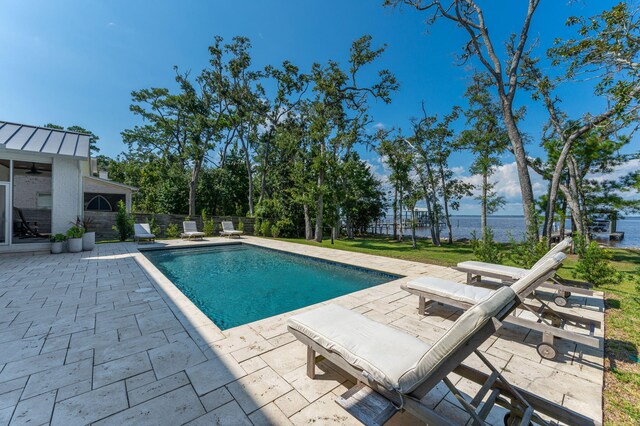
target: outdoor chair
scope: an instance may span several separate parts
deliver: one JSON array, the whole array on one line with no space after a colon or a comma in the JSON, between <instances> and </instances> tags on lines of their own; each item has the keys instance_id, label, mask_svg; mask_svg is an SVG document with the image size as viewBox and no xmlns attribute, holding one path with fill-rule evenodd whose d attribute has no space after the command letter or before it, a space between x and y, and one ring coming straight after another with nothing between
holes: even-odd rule
<instances>
[{"instance_id":1,"label":"outdoor chair","mask_svg":"<svg viewBox=\"0 0 640 426\"><path fill-rule=\"evenodd\" d=\"M134 226L134 241L141 242L139 241L144 240L154 242L156 237L155 234L151 233L150 227L148 223L135 223Z\"/></svg>"},{"instance_id":2,"label":"outdoor chair","mask_svg":"<svg viewBox=\"0 0 640 426\"><path fill-rule=\"evenodd\" d=\"M184 232L181 235L182 239L189 239L187 240L196 239L203 239L206 233L197 231L197 226L195 221L183 221L183 228Z\"/></svg>"},{"instance_id":3,"label":"outdoor chair","mask_svg":"<svg viewBox=\"0 0 640 426\"><path fill-rule=\"evenodd\" d=\"M235 229L232 222L230 221L222 221L222 230L220 233L221 236L229 236L227 237L237 236L239 239L243 232L244 231L235 230Z\"/></svg>"},{"instance_id":4,"label":"outdoor chair","mask_svg":"<svg viewBox=\"0 0 640 426\"><path fill-rule=\"evenodd\" d=\"M545 279L538 280L525 287L521 287L517 294L522 303L520 307L529 313L529 318L525 315L510 315L503 321L542 333L542 342L538 344L536 348L538 353L542 358L553 360L557 358L558 348L555 343L555 338L560 338L593 347L598 348L602 347L602 340L594 336L595 327L601 327L600 322L569 313L556 311L536 295L535 291L544 284L546 280L553 276L566 256L561 252L545 259L554 259L558 262L557 267L548 271ZM435 302L465 310L469 309L481 300L496 291L488 288L463 284L453 281L432 277L420 277L401 285L402 289L419 297L418 310L420 315L427 315L427 306ZM569 330L567 326L585 330L587 334ZM539 305L526 302L525 298L535 298Z\"/></svg>"},{"instance_id":5,"label":"outdoor chair","mask_svg":"<svg viewBox=\"0 0 640 426\"><path fill-rule=\"evenodd\" d=\"M328 305L291 317L288 321L288 329L296 338L307 346L307 375L313 379L318 354L356 379L358 383L335 401L364 424L383 424L399 411L405 410L429 424L440 425L455 425L455 420L446 417L420 401L442 381L472 418L473 424L486 425L485 420L496 404L506 408L505 424L529 425L531 421L543 425L550 425L542 416L547 416L557 421L574 425L596 425L593 420L510 384L500 371L477 349L502 326L502 322L521 302L518 296L522 289L547 278L550 270L557 267L558 260L551 258L509 287L503 287L490 293L458 318L446 332L431 345L394 327L379 323L351 310L335 305ZM476 395L466 397L447 377L452 372L481 385ZM490 371L489 375L461 363L473 352Z\"/></svg>"},{"instance_id":6,"label":"outdoor chair","mask_svg":"<svg viewBox=\"0 0 640 426\"><path fill-rule=\"evenodd\" d=\"M514 282L526 273L527 269L509 266L476 261L467 261L458 263L454 269L467 274L467 283L472 285L480 283L485 284L499 284L508 285ZM573 293L589 296L593 296L593 291L589 289L591 285L583 282L565 279L555 275L549 278L549 282L543 284L542 287L551 288L557 291L553 300L556 305L563 307L568 304L568 298ZM565 250L571 246L572 239L568 237L555 246L541 258L535 266L547 258ZM482 277L492 278L500 280L500 282L490 281L482 281Z\"/></svg>"},{"instance_id":7,"label":"outdoor chair","mask_svg":"<svg viewBox=\"0 0 640 426\"><path fill-rule=\"evenodd\" d=\"M18 217L20 218L20 222L17 222L17 230L19 238L45 238L49 236L48 234L41 234L38 230L38 222L31 222L27 221L22 210L18 207L14 207L14 211L18 213Z\"/></svg>"}]
</instances>

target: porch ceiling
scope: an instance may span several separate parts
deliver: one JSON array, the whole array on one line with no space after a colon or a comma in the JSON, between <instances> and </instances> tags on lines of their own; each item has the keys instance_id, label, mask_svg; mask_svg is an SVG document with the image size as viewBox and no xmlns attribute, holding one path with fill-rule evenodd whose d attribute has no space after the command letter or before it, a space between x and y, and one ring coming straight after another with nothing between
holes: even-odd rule
<instances>
[{"instance_id":1,"label":"porch ceiling","mask_svg":"<svg viewBox=\"0 0 640 426\"><path fill-rule=\"evenodd\" d=\"M89 158L89 143L90 135L79 133L15 123L0 121L0 145L7 149L25 152L31 152L54 155L61 155L85 159Z\"/></svg>"}]
</instances>

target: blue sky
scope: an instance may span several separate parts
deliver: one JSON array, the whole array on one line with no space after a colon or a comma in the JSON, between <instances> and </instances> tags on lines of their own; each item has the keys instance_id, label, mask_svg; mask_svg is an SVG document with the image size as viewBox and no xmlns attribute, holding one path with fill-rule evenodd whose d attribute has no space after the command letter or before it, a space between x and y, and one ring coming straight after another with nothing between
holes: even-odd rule
<instances>
[{"instance_id":1,"label":"blue sky","mask_svg":"<svg viewBox=\"0 0 640 426\"><path fill-rule=\"evenodd\" d=\"M444 21L429 28L424 24L425 15L406 8L398 10L381 7L382 1L333 1L311 2L277 1L145 1L97 0L17 1L0 0L0 120L42 125L50 121L65 126L79 124L100 136L101 153L114 156L125 149L119 133L139 122L129 111L130 91L146 87L174 87L173 64L196 73L207 64L208 48L216 34L228 39L237 34L252 39L254 64L260 67L288 59L306 71L313 62L324 62L329 59L345 61L351 41L365 34L372 34L375 44L387 44L387 50L376 66L393 71L402 86L390 105L374 104L371 110L375 122L385 126L408 128L409 118L420 114L420 104L423 99L430 113L447 113L453 105L466 105L463 96L472 65L455 66L455 57L464 41L463 31ZM543 0L532 24L531 36L538 39L540 53L550 46L554 38L572 35L563 25L568 15L592 15L617 2L588 0L575 2ZM526 1L483 1L492 36L503 41L509 32L518 31L526 6ZM528 94L521 92L515 101L529 110L522 128L532 139L528 149L531 154L539 155L538 141L546 115L540 106L531 101ZM565 87L563 107L573 115L602 108L602 102L593 98L589 87L579 84ZM504 156L505 167L497 176L501 192L508 195L510 204L502 214L520 214L517 192L514 188L512 158ZM471 160L467 154L456 154L451 164L463 175ZM475 213L474 202L468 199L461 212ZM382 175L385 171L371 153L368 159Z\"/></svg>"}]
</instances>

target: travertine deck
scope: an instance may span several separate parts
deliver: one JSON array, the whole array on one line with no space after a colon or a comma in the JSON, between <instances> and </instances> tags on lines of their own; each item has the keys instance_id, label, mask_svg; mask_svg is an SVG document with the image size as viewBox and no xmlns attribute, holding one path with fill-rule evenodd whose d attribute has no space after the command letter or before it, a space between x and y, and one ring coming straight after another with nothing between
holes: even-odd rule
<instances>
[{"instance_id":1,"label":"travertine deck","mask_svg":"<svg viewBox=\"0 0 640 426\"><path fill-rule=\"evenodd\" d=\"M291 312L221 332L138 252L136 243L100 244L93 252L57 255L0 255L0 424L34 424L170 424L351 424L357 422L333 401L353 383L326 362L319 365L325 371L312 381L305 374L305 348L286 331L285 321ZM560 344L565 351L558 363L540 359L534 348L541 336L512 326L486 342L482 349L513 383L600 421L602 413L602 352L566 342ZM404 293L398 286L406 278L331 300L381 322L388 323L432 343L456 317L456 311L436 308L436 315L421 317L417 315L417 298ZM242 241L410 276L424 274L461 280L463 276L449 268L249 237ZM426 397L438 411L464 424L468 419L451 394L441 387ZM601 294L597 299L571 298L572 302L588 303L579 313L603 320ZM417 420L401 413L390 421L394 424L414 424ZM464 389L472 389L475 385L450 377ZM502 425L502 413L495 411L492 420ZM183 245L176 241L163 245ZM474 366L477 360L467 359Z\"/></svg>"}]
</instances>

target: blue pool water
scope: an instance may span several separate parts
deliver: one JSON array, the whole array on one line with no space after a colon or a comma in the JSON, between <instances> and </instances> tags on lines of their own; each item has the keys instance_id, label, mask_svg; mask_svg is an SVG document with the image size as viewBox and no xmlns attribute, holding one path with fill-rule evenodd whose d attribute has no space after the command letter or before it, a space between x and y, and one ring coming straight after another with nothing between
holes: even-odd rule
<instances>
[{"instance_id":1,"label":"blue pool water","mask_svg":"<svg viewBox=\"0 0 640 426\"><path fill-rule=\"evenodd\" d=\"M147 251L143 254L191 300L195 305L223 330L293 310L390 281L400 277L387 274L355 268L311 258L245 245L227 245L214 247Z\"/></svg>"}]
</instances>

